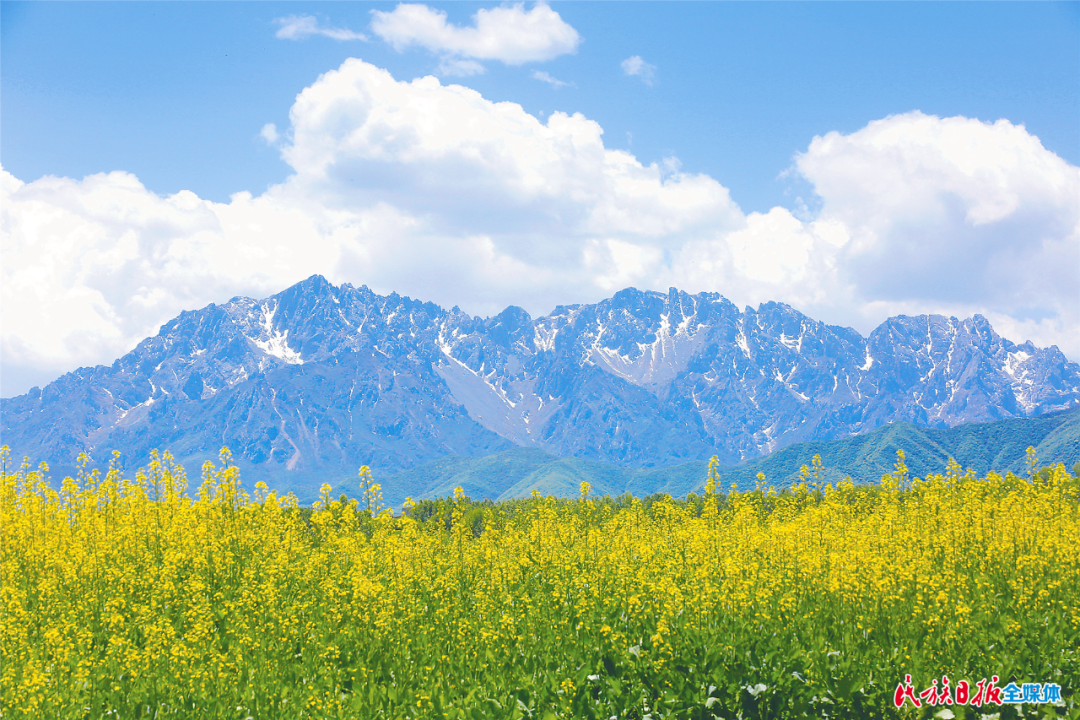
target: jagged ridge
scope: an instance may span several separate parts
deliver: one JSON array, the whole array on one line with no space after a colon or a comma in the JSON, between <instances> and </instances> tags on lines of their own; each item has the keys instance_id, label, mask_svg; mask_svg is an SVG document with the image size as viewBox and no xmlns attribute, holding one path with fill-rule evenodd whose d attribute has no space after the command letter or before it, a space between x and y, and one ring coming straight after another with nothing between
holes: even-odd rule
<instances>
[{"instance_id":1,"label":"jagged ridge","mask_svg":"<svg viewBox=\"0 0 1080 720\"><path fill-rule=\"evenodd\" d=\"M364 287L334 286L318 275L264 300L242 298L181 314L112 365L80 369L25 395L1 401L3 442L20 453L66 468L81 451L96 457L113 448L140 460L153 448L168 448L183 459L202 460L229 445L248 477L263 476L306 494L322 480L353 473L362 463L389 474L447 455L482 456L519 446L538 447L551 453L636 467L664 467L716 454L732 465L794 443L852 436L898 420L933 427L1035 415L1080 405L1080 368L1054 347L1043 349L1004 340L980 315L964 320L939 316L892 317L864 338L853 330L820 323L779 302L741 310L718 294L624 290L598 304L566 306L536 320L516 306L486 320L393 294L383 297Z\"/></svg>"}]
</instances>

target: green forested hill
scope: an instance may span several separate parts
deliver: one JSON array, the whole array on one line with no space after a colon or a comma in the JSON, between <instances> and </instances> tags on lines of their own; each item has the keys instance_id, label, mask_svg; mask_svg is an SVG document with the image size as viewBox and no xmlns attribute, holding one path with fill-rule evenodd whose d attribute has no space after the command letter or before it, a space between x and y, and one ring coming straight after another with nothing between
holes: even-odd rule
<instances>
[{"instance_id":1,"label":"green forested hill","mask_svg":"<svg viewBox=\"0 0 1080 720\"><path fill-rule=\"evenodd\" d=\"M1070 468L1080 461L1080 408L1029 419L1015 419L963 425L946 429L925 428L898 421L866 434L840 440L796 444L742 466L722 468L721 487L726 490L733 483L744 489L753 488L758 471L765 473L768 483L779 488L798 482L800 467L820 453L827 480L834 482L849 475L857 482L874 482L893 467L898 449L904 450L911 475L920 476L943 471L950 457L981 474L989 472L1025 472L1026 448L1034 445L1038 458L1045 464L1061 462ZM595 493L617 495L628 491L640 497L661 491L678 497L703 486L707 474L708 458L661 469L637 469L575 458L559 458L535 448L518 448L480 458L450 457L426 463L406 472L380 478L387 502L398 505L405 497L426 498L447 496L460 485L471 498L503 499L528 496L534 489L561 496L575 496L582 481L589 481ZM348 481L336 489L354 495L354 489Z\"/></svg>"},{"instance_id":2,"label":"green forested hill","mask_svg":"<svg viewBox=\"0 0 1080 720\"><path fill-rule=\"evenodd\" d=\"M894 467L897 450L904 450L911 475L920 477L943 471L951 456L964 468L971 468L981 475L987 472L1026 472L1026 448L1034 445L1039 460L1047 464L1061 462L1070 468L1080 460L1080 410L1072 410L1028 419L1011 419L987 423L966 424L947 429L925 428L906 423L894 423L867 434L834 441L803 443L790 446L744 466L724 471L722 481L725 487L734 482L743 487L752 487L757 473L764 472L769 483L779 488L798 482L800 467L820 453L828 481L835 481L850 475L856 482L873 482Z\"/></svg>"}]
</instances>

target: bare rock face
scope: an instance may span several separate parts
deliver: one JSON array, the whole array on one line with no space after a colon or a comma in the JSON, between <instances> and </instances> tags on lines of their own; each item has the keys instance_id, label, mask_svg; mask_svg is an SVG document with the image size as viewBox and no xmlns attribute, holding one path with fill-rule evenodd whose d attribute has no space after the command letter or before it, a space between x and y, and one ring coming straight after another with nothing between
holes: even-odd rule
<instances>
[{"instance_id":1,"label":"bare rock face","mask_svg":"<svg viewBox=\"0 0 1080 720\"><path fill-rule=\"evenodd\" d=\"M153 448L170 449L180 460L212 460L223 445L231 449L250 483L260 475L305 495L329 478L352 475L362 463L389 474L447 455L481 456L520 446L635 467L663 467L716 454L727 464L754 458L796 442L847 437L899 420L934 427L1042 414L1080 405L1080 368L1057 349L1014 344L996 334L985 318L893 317L864 338L853 330L819 323L778 302L741 310L718 294L625 290L595 305L566 306L536 320L514 306L487 320L396 295L379 296L365 287L334 286L318 275L264 300L240 298L180 315L112 365L79 369L22 396L1 400L3 441L17 455L47 461L64 473L82 451L103 462L114 448L140 463Z\"/></svg>"}]
</instances>

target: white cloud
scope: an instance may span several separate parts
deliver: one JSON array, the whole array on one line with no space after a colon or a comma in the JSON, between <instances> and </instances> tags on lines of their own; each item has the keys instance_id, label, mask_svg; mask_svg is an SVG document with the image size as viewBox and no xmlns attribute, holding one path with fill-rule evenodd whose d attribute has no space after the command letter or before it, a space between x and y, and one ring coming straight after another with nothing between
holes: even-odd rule
<instances>
[{"instance_id":1,"label":"white cloud","mask_svg":"<svg viewBox=\"0 0 1080 720\"><path fill-rule=\"evenodd\" d=\"M421 4L400 3L392 12L373 10L371 26L373 32L399 51L414 46L422 47L443 57L439 72L445 75L477 74L478 60L497 60L509 65L550 60L561 55L575 52L581 40L579 34L545 3L538 2L527 12L523 3L480 10L473 16L473 27L461 27L448 23L446 13Z\"/></svg>"},{"instance_id":2,"label":"white cloud","mask_svg":"<svg viewBox=\"0 0 1080 720\"><path fill-rule=\"evenodd\" d=\"M656 67L646 62L639 56L632 56L621 62L621 67L625 74L629 76L637 76L647 85L651 86L655 77Z\"/></svg>"},{"instance_id":3,"label":"white cloud","mask_svg":"<svg viewBox=\"0 0 1080 720\"><path fill-rule=\"evenodd\" d=\"M824 222L803 223L785 208L776 207L765 213L750 213L742 225L733 231L691 240L678 247L669 268L662 268L652 286L719 291L740 304L755 304L772 300L781 300L812 314L817 320L836 306L844 308L851 291L837 284L836 251L838 233L843 238L843 230ZM844 324L861 320L844 318Z\"/></svg>"},{"instance_id":4,"label":"white cloud","mask_svg":"<svg viewBox=\"0 0 1080 720\"><path fill-rule=\"evenodd\" d=\"M814 186L822 202L820 217L845 226L851 238L837 255L842 279L864 297L896 303L922 303L937 307L975 307L1012 316L1071 318L1074 327L1080 327L1080 295L1074 290L1080 261L1080 171L1043 147L1025 128L1002 119L992 124L961 117L941 118L913 112L878 120L847 136L834 132L813 139L807 151L796 157L796 168Z\"/></svg>"},{"instance_id":5,"label":"white cloud","mask_svg":"<svg viewBox=\"0 0 1080 720\"><path fill-rule=\"evenodd\" d=\"M628 152L604 147L602 127L580 114L553 113L543 122L513 103L489 101L471 89L425 77L406 83L367 63L351 59L301 92L290 113L290 131L275 133L294 175L261 195L237 194L227 203L206 202L187 191L163 198L145 189L133 175L117 172L76 180L48 177L26 184L0 171L2 394L9 395L80 365L110 362L181 311L243 294L263 297L313 273L490 315L513 303L539 314L558 304L595 301L624 286L719 291L740 304L779 299L823 320L853 325L864 333L892 313L944 312L964 317L982 311L1008 338L1058 344L1073 358L1080 357L1078 294L1080 171L1047 151L1019 125L910 114L875 121L856 133L815 138L794 166L822 196L818 216L802 220L783 208L744 215L716 179L683 172L675 158L646 166Z\"/></svg>"},{"instance_id":6,"label":"white cloud","mask_svg":"<svg viewBox=\"0 0 1080 720\"><path fill-rule=\"evenodd\" d=\"M333 28L321 27L317 19L312 16L290 16L276 19L275 22L281 26L275 36L280 39L299 40L315 35L325 36L339 41L354 40L366 41L368 39L365 35L343 28Z\"/></svg>"},{"instance_id":7,"label":"white cloud","mask_svg":"<svg viewBox=\"0 0 1080 720\"><path fill-rule=\"evenodd\" d=\"M278 142L280 136L279 136L275 123L266 123L260 131L260 135L267 144L273 146Z\"/></svg>"},{"instance_id":8,"label":"white cloud","mask_svg":"<svg viewBox=\"0 0 1080 720\"><path fill-rule=\"evenodd\" d=\"M543 123L514 103L488 101L475 91L459 85L442 85L434 76L399 83L388 72L358 60L348 60L337 70L327 73L299 95L291 111L293 143L282 151L285 159L297 172L295 183L325 203L349 208L381 201L418 216L438 217L444 227L490 236L509 252L534 256L562 254L582 235L603 235L614 231L645 239L691 231L698 227L723 228L741 222L741 214L719 182L705 176L663 172L657 165L644 166L626 152L604 148L601 126L579 114L552 113Z\"/></svg>"},{"instance_id":9,"label":"white cloud","mask_svg":"<svg viewBox=\"0 0 1080 720\"><path fill-rule=\"evenodd\" d=\"M437 72L442 76L455 77L466 77L486 73L485 67L477 61L452 57L443 57L440 61Z\"/></svg>"},{"instance_id":10,"label":"white cloud","mask_svg":"<svg viewBox=\"0 0 1080 720\"><path fill-rule=\"evenodd\" d=\"M551 85L556 88L566 87L572 84L570 83L559 80L548 73L544 71L533 70L530 76L534 79L544 82Z\"/></svg>"}]
</instances>

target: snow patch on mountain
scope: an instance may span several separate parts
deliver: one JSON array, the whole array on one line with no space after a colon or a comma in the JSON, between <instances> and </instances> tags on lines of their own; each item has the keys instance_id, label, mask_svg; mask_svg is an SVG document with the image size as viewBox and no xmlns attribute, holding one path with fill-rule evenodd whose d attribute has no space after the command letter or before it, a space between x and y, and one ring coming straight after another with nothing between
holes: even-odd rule
<instances>
[{"instance_id":1,"label":"snow patch on mountain","mask_svg":"<svg viewBox=\"0 0 1080 720\"><path fill-rule=\"evenodd\" d=\"M655 339L651 342L635 342L637 352L633 354L623 354L616 348L607 347L601 340L606 326L598 322L598 331L587 351L588 359L612 374L640 386L651 387L669 382L685 369L700 349L706 333L690 332L691 315L682 319L673 332L669 313L660 315L659 327L654 331Z\"/></svg>"},{"instance_id":2,"label":"snow patch on mountain","mask_svg":"<svg viewBox=\"0 0 1080 720\"><path fill-rule=\"evenodd\" d=\"M1011 377L1015 379L1020 366L1031 357L1027 352L1021 351L1017 351L1007 353L1007 358L1002 367L1003 371Z\"/></svg>"},{"instance_id":3,"label":"snow patch on mountain","mask_svg":"<svg viewBox=\"0 0 1080 720\"><path fill-rule=\"evenodd\" d=\"M533 344L538 351L547 352L554 352L555 348L555 339L558 332L558 328L542 323L538 322L535 327Z\"/></svg>"},{"instance_id":4,"label":"snow patch on mountain","mask_svg":"<svg viewBox=\"0 0 1080 720\"><path fill-rule=\"evenodd\" d=\"M283 361L287 364L303 364L304 360L299 352L292 349L288 344L288 328L283 332L273 327L273 321L277 308L272 309L265 304L262 308L262 317L261 326L263 339L247 338L252 342L266 355Z\"/></svg>"}]
</instances>

